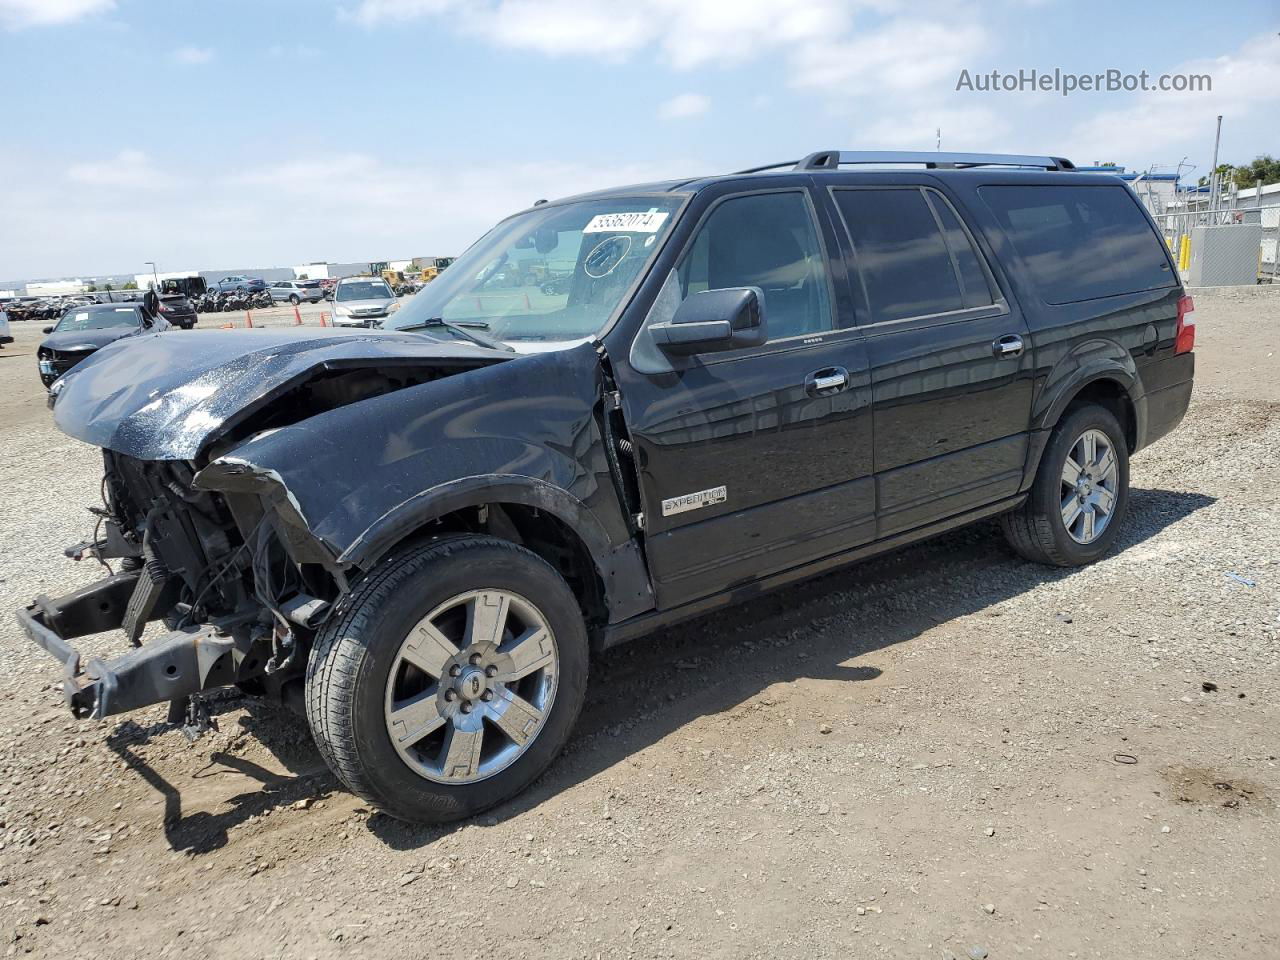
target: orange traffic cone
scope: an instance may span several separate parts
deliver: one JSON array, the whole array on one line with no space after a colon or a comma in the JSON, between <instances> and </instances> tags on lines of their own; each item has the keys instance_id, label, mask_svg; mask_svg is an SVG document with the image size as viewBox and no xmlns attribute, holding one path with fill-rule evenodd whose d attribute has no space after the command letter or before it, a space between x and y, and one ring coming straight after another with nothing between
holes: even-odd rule
<instances>
[{"instance_id":1,"label":"orange traffic cone","mask_svg":"<svg viewBox=\"0 0 1280 960\"><path fill-rule=\"evenodd\" d=\"M252 316L250 311L246 311L246 324L247 328L253 328Z\"/></svg>"},{"instance_id":2,"label":"orange traffic cone","mask_svg":"<svg viewBox=\"0 0 1280 960\"><path fill-rule=\"evenodd\" d=\"M294 325L302 325L302 319L300 315L299 307L295 303L294 307L295 311L295 321Z\"/></svg>"}]
</instances>

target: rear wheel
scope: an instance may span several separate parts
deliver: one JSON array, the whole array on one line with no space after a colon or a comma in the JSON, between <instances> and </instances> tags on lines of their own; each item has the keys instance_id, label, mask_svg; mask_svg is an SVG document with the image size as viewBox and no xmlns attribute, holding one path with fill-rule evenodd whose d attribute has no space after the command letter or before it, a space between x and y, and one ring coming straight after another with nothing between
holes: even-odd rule
<instances>
[{"instance_id":1,"label":"rear wheel","mask_svg":"<svg viewBox=\"0 0 1280 960\"><path fill-rule=\"evenodd\" d=\"M1127 509L1129 486L1129 459L1124 433L1114 415L1102 406L1090 404L1069 412L1053 430L1027 501L1019 508L1001 517L1007 541L1024 557L1035 562L1060 566L1076 566L1093 562L1110 550Z\"/></svg>"},{"instance_id":2,"label":"rear wheel","mask_svg":"<svg viewBox=\"0 0 1280 960\"><path fill-rule=\"evenodd\" d=\"M317 638L307 669L307 715L324 759L348 788L394 817L415 822L442 822L472 815L514 796L544 771L565 744L582 705L587 681L588 643L581 612L567 584L545 561L523 548L496 538L470 536L447 538L397 556L375 569L356 591L344 616L327 625Z\"/></svg>"}]
</instances>

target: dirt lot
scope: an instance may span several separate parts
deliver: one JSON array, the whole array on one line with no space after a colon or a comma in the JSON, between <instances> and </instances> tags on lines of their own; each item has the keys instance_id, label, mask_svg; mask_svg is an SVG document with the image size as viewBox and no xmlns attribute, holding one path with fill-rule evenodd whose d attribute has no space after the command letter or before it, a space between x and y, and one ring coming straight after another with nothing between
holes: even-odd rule
<instances>
[{"instance_id":1,"label":"dirt lot","mask_svg":"<svg viewBox=\"0 0 1280 960\"><path fill-rule=\"evenodd\" d=\"M0 619L0 932L9 952L65 958L422 956L491 957L1056 957L1280 957L1280 742L1280 291L1198 295L1199 375L1194 407L1181 430L1137 458L1121 550L1092 568L1064 573L1016 561L991 525L969 529L641 641L597 661L589 703L571 749L527 795L481 820L443 829L412 829L371 813L329 778L302 722L277 709L242 701L220 702L219 731L191 745L163 723L163 707L111 722L72 721L61 706L56 665ZM87 535L101 467L92 450L52 430L30 356L37 334L15 325L19 342L0 351L1 611L90 580L98 571L63 560L60 548Z\"/></svg>"}]
</instances>

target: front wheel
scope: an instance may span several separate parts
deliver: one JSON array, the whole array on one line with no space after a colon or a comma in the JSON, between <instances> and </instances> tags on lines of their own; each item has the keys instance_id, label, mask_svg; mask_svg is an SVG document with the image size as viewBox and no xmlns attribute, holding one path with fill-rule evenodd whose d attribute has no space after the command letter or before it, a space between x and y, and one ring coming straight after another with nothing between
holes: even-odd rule
<instances>
[{"instance_id":1,"label":"front wheel","mask_svg":"<svg viewBox=\"0 0 1280 960\"><path fill-rule=\"evenodd\" d=\"M300 304L300 299L295 293L289 296L289 301L292 305L296 306Z\"/></svg>"},{"instance_id":2,"label":"front wheel","mask_svg":"<svg viewBox=\"0 0 1280 960\"><path fill-rule=\"evenodd\" d=\"M476 814L519 793L547 768L565 745L583 703L588 673L588 641L580 608L563 578L542 559L520 546L490 537L457 535L397 555L372 571L351 597L344 613L324 627L315 642L307 667L307 717L322 755L345 786L393 817L419 823L445 822Z\"/></svg>"},{"instance_id":3,"label":"front wheel","mask_svg":"<svg viewBox=\"0 0 1280 960\"><path fill-rule=\"evenodd\" d=\"M1127 508L1129 492L1129 456L1123 430L1113 414L1102 406L1090 404L1069 412L1053 430L1026 503L1001 518L1006 538L1020 555L1035 562L1059 566L1078 566L1094 562L1108 551L1116 539Z\"/></svg>"}]
</instances>

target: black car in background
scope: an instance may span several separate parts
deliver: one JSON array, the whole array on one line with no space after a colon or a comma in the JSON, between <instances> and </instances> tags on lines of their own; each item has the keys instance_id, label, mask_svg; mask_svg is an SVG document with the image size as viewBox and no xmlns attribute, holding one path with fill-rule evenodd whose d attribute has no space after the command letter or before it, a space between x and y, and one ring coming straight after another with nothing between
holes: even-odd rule
<instances>
[{"instance_id":1,"label":"black car in background","mask_svg":"<svg viewBox=\"0 0 1280 960\"><path fill-rule=\"evenodd\" d=\"M61 598L38 597L18 615L30 638L60 660L73 713L103 718L162 701L199 730L202 692L229 685L304 708L322 756L346 787L395 817L430 822L466 817L514 795L542 773L568 740L586 693L590 653L865 557L996 516L1013 550L1032 562L1065 568L1095 562L1117 545L1129 500L1129 458L1173 430L1186 412L1194 381L1194 308L1156 225L1126 184L1053 157L822 151L799 161L722 176L630 186L536 205L501 222L371 335L366 330L231 330L202 333L197 351L177 337L142 337L68 375L53 407L59 429L104 451L103 535L74 554L121 559L121 572ZM116 628L133 648L116 660L83 659L70 641ZM171 632L139 644L148 620L166 620Z\"/></svg>"},{"instance_id":2,"label":"black car in background","mask_svg":"<svg viewBox=\"0 0 1280 960\"><path fill-rule=\"evenodd\" d=\"M56 325L44 328L47 337L40 345L37 352L38 368L41 381L47 388L68 371L102 347L127 337L166 330L173 326L161 308L159 315L149 312L143 303L110 303L78 306L68 309Z\"/></svg>"},{"instance_id":3,"label":"black car in background","mask_svg":"<svg viewBox=\"0 0 1280 960\"><path fill-rule=\"evenodd\" d=\"M185 330L193 329L197 321L197 314L192 301L206 292L207 288L206 281L200 276L175 279L167 279L162 282L159 292L158 312L171 324Z\"/></svg>"}]
</instances>

